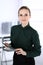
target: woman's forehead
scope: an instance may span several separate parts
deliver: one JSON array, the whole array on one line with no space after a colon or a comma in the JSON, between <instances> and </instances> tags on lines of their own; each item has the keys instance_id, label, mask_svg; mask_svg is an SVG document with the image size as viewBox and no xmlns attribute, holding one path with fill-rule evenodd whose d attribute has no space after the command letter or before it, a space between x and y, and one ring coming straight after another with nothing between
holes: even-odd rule
<instances>
[{"instance_id":1,"label":"woman's forehead","mask_svg":"<svg viewBox=\"0 0 43 65\"><path fill-rule=\"evenodd\" d=\"M22 9L18 12L21 13L28 13L30 12L26 9Z\"/></svg>"}]
</instances>

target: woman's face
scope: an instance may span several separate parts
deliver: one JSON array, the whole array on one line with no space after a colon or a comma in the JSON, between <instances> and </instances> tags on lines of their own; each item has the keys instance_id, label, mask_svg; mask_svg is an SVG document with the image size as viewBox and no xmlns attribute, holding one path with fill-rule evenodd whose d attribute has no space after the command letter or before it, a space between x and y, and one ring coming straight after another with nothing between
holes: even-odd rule
<instances>
[{"instance_id":1,"label":"woman's face","mask_svg":"<svg viewBox=\"0 0 43 65\"><path fill-rule=\"evenodd\" d=\"M21 9L19 12L18 16L20 23L25 24L26 22L27 24L31 16L29 15L29 11L26 9Z\"/></svg>"}]
</instances>

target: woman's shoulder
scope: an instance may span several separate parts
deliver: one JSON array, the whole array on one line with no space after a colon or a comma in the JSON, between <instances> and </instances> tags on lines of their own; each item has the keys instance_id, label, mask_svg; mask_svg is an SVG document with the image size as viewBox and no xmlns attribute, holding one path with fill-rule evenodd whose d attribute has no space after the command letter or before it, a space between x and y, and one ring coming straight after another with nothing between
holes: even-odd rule
<instances>
[{"instance_id":1,"label":"woman's shoulder","mask_svg":"<svg viewBox=\"0 0 43 65\"><path fill-rule=\"evenodd\" d=\"M16 29L20 27L20 25L15 25L10 28L12 29Z\"/></svg>"},{"instance_id":2,"label":"woman's shoulder","mask_svg":"<svg viewBox=\"0 0 43 65\"><path fill-rule=\"evenodd\" d=\"M30 25L30 29L33 34L38 34L38 31L32 27Z\"/></svg>"}]
</instances>

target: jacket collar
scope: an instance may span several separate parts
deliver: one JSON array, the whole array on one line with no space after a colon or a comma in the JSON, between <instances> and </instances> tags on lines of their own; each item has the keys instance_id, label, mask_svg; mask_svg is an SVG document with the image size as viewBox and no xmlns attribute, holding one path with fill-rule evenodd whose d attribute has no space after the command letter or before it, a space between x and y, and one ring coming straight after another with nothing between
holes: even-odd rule
<instances>
[{"instance_id":1,"label":"jacket collar","mask_svg":"<svg viewBox=\"0 0 43 65\"><path fill-rule=\"evenodd\" d=\"M24 29L28 29L30 26L28 22L28 26L27 24L24 28L21 24L21 28Z\"/></svg>"}]
</instances>

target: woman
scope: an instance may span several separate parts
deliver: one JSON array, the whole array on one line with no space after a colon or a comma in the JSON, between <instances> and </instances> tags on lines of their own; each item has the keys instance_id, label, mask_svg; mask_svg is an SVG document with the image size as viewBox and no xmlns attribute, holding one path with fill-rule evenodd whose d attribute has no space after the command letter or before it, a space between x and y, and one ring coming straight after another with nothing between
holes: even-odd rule
<instances>
[{"instance_id":1,"label":"woman","mask_svg":"<svg viewBox=\"0 0 43 65\"><path fill-rule=\"evenodd\" d=\"M35 62L34 57L39 56L41 52L41 48L39 38L37 31L32 28L29 24L29 21L31 17L31 13L30 9L26 6L22 6L18 11L18 16L19 22L22 24L14 26L11 28L11 46L15 49L13 59L13 65L35 65ZM8 45L7 44L7 46L8 46Z\"/></svg>"}]
</instances>

